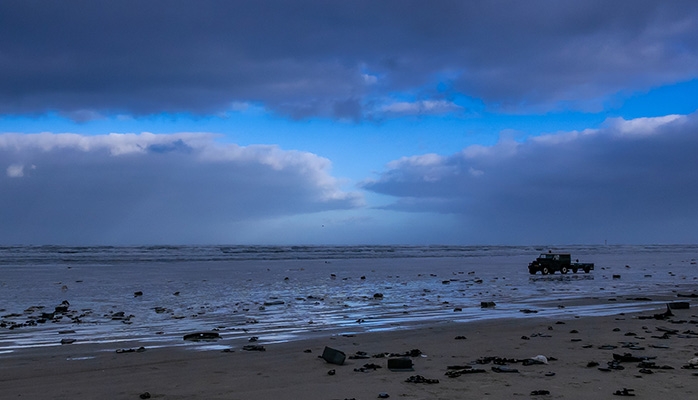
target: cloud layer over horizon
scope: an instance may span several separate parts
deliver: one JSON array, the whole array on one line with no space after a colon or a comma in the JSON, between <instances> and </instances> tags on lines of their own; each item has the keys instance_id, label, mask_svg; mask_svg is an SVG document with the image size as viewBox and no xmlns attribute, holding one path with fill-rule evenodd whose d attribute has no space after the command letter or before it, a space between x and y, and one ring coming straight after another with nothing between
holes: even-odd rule
<instances>
[{"instance_id":1,"label":"cloud layer over horizon","mask_svg":"<svg viewBox=\"0 0 698 400\"><path fill-rule=\"evenodd\" d=\"M0 179L4 191L0 195L0 218L18 230L3 230L0 243L112 243L202 243L247 238L236 230L246 222L331 210L357 210L365 206L361 193L342 191L339 180L329 174L329 160L310 153L282 150L273 146L241 146L217 143L213 134L120 134L89 136L47 133L32 135L0 134L0 158L5 174ZM610 119L603 128L576 132L560 132L519 141L505 137L493 146L472 145L453 155L426 154L393 160L377 178L364 181L363 189L397 199L383 209L418 214L448 214L461 223L461 229L451 233L465 242L519 244L524 237L529 243L597 243L604 240L661 243L686 240L686 233L698 224L698 181L695 151L698 146L698 112L687 116L676 115L632 120ZM314 237L320 243L333 238ZM367 233L371 228L370 222L362 228ZM272 239L275 232L265 232Z\"/></svg>"},{"instance_id":2,"label":"cloud layer over horizon","mask_svg":"<svg viewBox=\"0 0 698 400\"><path fill-rule=\"evenodd\" d=\"M274 146L241 146L216 143L213 135L184 133L167 135L139 134L118 134L91 136L43 133L32 135L0 134L0 159L5 173L0 179L0 218L9 228L0 232L0 243L25 244L60 243L120 244L152 243L205 243L218 240L233 240L246 235L235 230L242 222L276 218L290 215L359 207L364 202L361 193L341 191L339 182L329 174L330 161L306 152L286 151Z\"/></svg>"},{"instance_id":3,"label":"cloud layer over horizon","mask_svg":"<svg viewBox=\"0 0 698 400\"><path fill-rule=\"evenodd\" d=\"M103 3L90 1L40 2L28 1L0 4L0 71L5 83L0 87L0 113L21 115L57 112L80 122L113 114L140 115L183 112L205 115L258 106L290 118L324 117L353 120L381 119L394 114L435 114L469 112L455 102L459 95L480 101L488 108L519 112L568 108L585 111L601 109L614 94L649 90L657 86L693 79L698 68L698 3L691 1L574 1L537 0L532 2L450 1L366 1L336 2L306 0L292 1L125 1Z\"/></svg>"},{"instance_id":4,"label":"cloud layer over horizon","mask_svg":"<svg viewBox=\"0 0 698 400\"><path fill-rule=\"evenodd\" d=\"M563 132L530 138L522 143L506 137L491 147L475 145L449 156L429 154L405 158L391 162L378 178L366 181L362 186L367 190L392 196L398 199L385 208L410 212L431 212L451 214L462 220L466 237L486 243L519 243L524 237L530 243L599 243L604 241L670 243L677 241L698 241L698 234L689 234L698 223L698 181L696 151L698 147L698 112L687 116L671 115L665 117L609 120L603 128L578 132Z\"/></svg>"}]
</instances>

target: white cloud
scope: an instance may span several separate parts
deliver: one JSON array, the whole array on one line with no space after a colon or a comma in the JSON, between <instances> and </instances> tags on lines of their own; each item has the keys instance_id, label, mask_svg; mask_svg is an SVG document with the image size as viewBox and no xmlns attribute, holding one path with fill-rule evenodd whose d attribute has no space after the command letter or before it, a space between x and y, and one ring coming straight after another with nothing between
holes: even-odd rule
<instances>
[{"instance_id":1,"label":"white cloud","mask_svg":"<svg viewBox=\"0 0 698 400\"><path fill-rule=\"evenodd\" d=\"M612 242L643 243L696 242L698 238L698 179L696 157L698 150L698 112L690 115L611 121L601 129L552 134L518 143L506 139L493 146L474 146L450 156L425 155L396 160L376 179L365 183L364 189L393 197L397 200L387 208L418 213L435 212L454 215L462 221L461 241L476 243L547 243L600 242L607 238Z\"/></svg>"},{"instance_id":2,"label":"white cloud","mask_svg":"<svg viewBox=\"0 0 698 400\"><path fill-rule=\"evenodd\" d=\"M434 115L452 113L462 110L462 107L452 102L443 100L420 100L422 101L408 102L396 102L386 105L381 108L381 112L388 113L407 115Z\"/></svg>"},{"instance_id":3,"label":"white cloud","mask_svg":"<svg viewBox=\"0 0 698 400\"><path fill-rule=\"evenodd\" d=\"M11 178L19 178L24 176L24 165L20 164L13 164L9 166L8 165L6 172L7 172L7 176Z\"/></svg>"},{"instance_id":4,"label":"white cloud","mask_svg":"<svg viewBox=\"0 0 698 400\"><path fill-rule=\"evenodd\" d=\"M686 120L686 116L678 115L665 115L667 116L655 117L648 117L638 118L630 120L626 120L622 118L612 118L607 121L607 125L618 132L621 135L650 135L660 132L659 128L667 124L684 121Z\"/></svg>"},{"instance_id":5,"label":"white cloud","mask_svg":"<svg viewBox=\"0 0 698 400\"><path fill-rule=\"evenodd\" d=\"M241 146L217 143L215 135L194 133L162 134L114 134L92 136L44 133L31 135L0 134L0 159L8 163L7 177L22 178L21 184L5 185L0 179L0 218L7 225L22 229L7 229L0 233L0 243L211 243L226 240L242 220L251 225L255 220L286 217L324 211L353 209L363 205L363 197L355 192L346 192L339 187L344 183L330 174L331 163L327 159L308 152L283 150L275 146ZM27 176L27 165L31 165L35 172Z\"/></svg>"}]
</instances>

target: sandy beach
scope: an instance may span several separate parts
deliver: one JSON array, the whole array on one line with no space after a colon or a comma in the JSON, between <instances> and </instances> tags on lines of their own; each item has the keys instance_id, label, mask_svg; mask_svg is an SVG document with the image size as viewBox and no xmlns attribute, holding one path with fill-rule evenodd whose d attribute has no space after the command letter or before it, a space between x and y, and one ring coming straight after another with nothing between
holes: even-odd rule
<instances>
[{"instance_id":1,"label":"sandy beach","mask_svg":"<svg viewBox=\"0 0 698 400\"><path fill-rule=\"evenodd\" d=\"M372 399L387 395L391 398L426 399L522 398L543 399L594 399L617 398L616 391L648 399L689 399L698 397L698 369L685 368L698 352L698 316L691 299L667 299L667 301L688 301L690 309L672 309L673 316L663 319L651 318L666 311L661 305L655 311L597 317L577 317L572 313L561 318L550 319L531 314L522 317L465 323L442 322L419 328L351 335L331 335L290 342L265 344L263 340L249 344L263 347L265 351L245 350L241 347L201 351L186 347L145 349L140 352L116 352L117 349L136 350L140 343L77 344L31 349L0 355L0 393L6 399L67 399L84 398L137 399L141 398L184 399ZM388 369L388 359L412 352L413 371L393 371ZM341 365L331 364L320 358L326 346L344 352L348 359ZM628 357L613 364L614 354ZM406 382L419 376L428 382ZM608 302L608 299L585 299L592 302ZM465 373L478 368L485 372ZM394 353L383 357L373 357L384 353ZM548 363L532 363L531 358ZM358 354L369 358L354 358Z\"/></svg>"}]
</instances>

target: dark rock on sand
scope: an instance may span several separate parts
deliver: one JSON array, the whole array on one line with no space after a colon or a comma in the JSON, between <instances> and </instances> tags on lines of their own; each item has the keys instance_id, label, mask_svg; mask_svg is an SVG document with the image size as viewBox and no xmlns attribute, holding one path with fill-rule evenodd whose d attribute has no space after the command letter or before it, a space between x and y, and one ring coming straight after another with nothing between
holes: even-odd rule
<instances>
[{"instance_id":1,"label":"dark rock on sand","mask_svg":"<svg viewBox=\"0 0 698 400\"><path fill-rule=\"evenodd\" d=\"M439 383L439 379L434 379L426 378L420 375L414 375L405 380L405 382L412 383L419 383L434 384Z\"/></svg>"},{"instance_id":2,"label":"dark rock on sand","mask_svg":"<svg viewBox=\"0 0 698 400\"><path fill-rule=\"evenodd\" d=\"M329 363L338 365L342 365L347 357L344 352L325 346L323 353L320 357Z\"/></svg>"},{"instance_id":3,"label":"dark rock on sand","mask_svg":"<svg viewBox=\"0 0 698 400\"><path fill-rule=\"evenodd\" d=\"M673 303L668 303L669 308L672 309L676 310L679 309L689 309L690 307L690 303L688 302L671 302Z\"/></svg>"}]
</instances>

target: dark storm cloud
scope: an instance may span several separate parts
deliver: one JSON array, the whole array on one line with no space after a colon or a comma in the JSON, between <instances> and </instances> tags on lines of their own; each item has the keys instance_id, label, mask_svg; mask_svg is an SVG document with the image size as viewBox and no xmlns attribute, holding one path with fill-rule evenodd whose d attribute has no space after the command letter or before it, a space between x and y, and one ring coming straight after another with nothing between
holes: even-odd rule
<instances>
[{"instance_id":1,"label":"dark storm cloud","mask_svg":"<svg viewBox=\"0 0 698 400\"><path fill-rule=\"evenodd\" d=\"M0 230L0 243L198 243L219 241L231 236L237 222L356 207L363 203L359 194L340 191L338 181L329 174L329 161L310 153L282 150L274 146L240 146L216 144L212 136L200 134L83 136L67 134L0 135L0 159L2 171L0 178L0 218L7 229Z\"/></svg>"},{"instance_id":2,"label":"dark storm cloud","mask_svg":"<svg viewBox=\"0 0 698 400\"><path fill-rule=\"evenodd\" d=\"M452 214L463 222L464 241L510 243L560 243L599 242L605 239L629 243L664 242L695 242L698 238L698 185L696 150L698 146L698 113L687 116L672 116L631 120L616 119L607 121L606 126L598 130L552 134L519 142L504 139L492 147L472 146L453 156L426 155L406 158L392 162L379 178L364 184L364 189L397 197L398 201L388 208L418 212L429 211Z\"/></svg>"},{"instance_id":3,"label":"dark storm cloud","mask_svg":"<svg viewBox=\"0 0 698 400\"><path fill-rule=\"evenodd\" d=\"M654 86L695 78L698 67L698 3L691 1L438 1L205 1L131 1L105 2L83 1L48 2L26 0L0 3L0 113L42 113L51 109L81 121L107 113L214 112L229 110L233 102L254 102L289 117L326 116L354 119L380 116L382 110L391 108L391 94L405 93L423 100L439 98L444 90L483 99L488 106L551 108L560 102L582 109L594 108L616 91L645 90ZM415 107L418 112L429 113L431 109Z\"/></svg>"}]
</instances>

